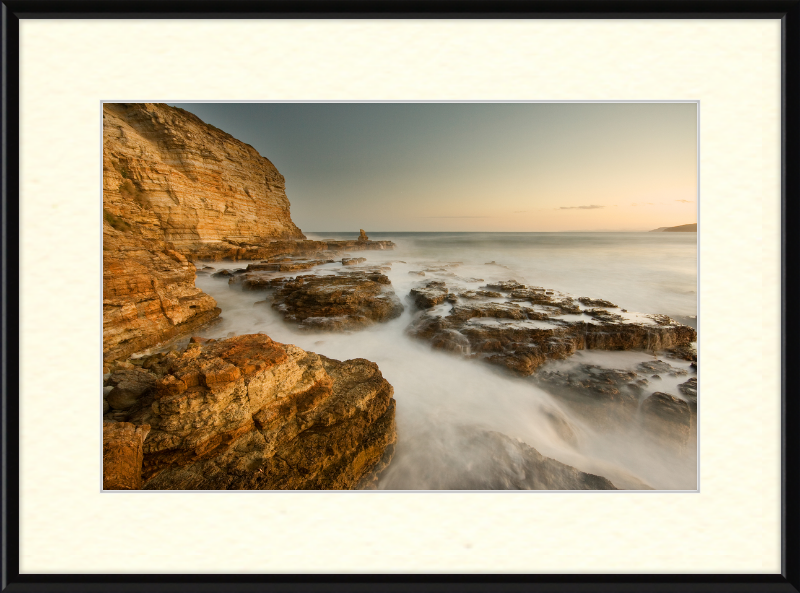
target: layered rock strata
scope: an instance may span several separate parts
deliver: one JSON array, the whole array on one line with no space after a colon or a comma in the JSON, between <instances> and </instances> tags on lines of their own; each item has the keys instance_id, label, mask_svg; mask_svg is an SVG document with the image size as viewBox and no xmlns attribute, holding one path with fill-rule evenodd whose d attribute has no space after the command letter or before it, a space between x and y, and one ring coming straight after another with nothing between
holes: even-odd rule
<instances>
[{"instance_id":1,"label":"layered rock strata","mask_svg":"<svg viewBox=\"0 0 800 593\"><path fill-rule=\"evenodd\" d=\"M132 425L151 427L144 444L141 466L142 487L146 489L348 489L368 485L391 458L396 438L393 390L374 363L361 359L341 362L273 341L265 335L246 335L220 341L200 340L190 343L185 350L150 356L143 361L144 369L156 376L156 382L127 412L126 421Z\"/></svg>"},{"instance_id":2,"label":"layered rock strata","mask_svg":"<svg viewBox=\"0 0 800 593\"><path fill-rule=\"evenodd\" d=\"M176 336L193 330L215 319L221 313L214 299L194 286L195 266L182 255L162 241L147 241L131 232L114 228L106 221L103 228L103 356L106 361L122 358Z\"/></svg>"},{"instance_id":3,"label":"layered rock strata","mask_svg":"<svg viewBox=\"0 0 800 593\"><path fill-rule=\"evenodd\" d=\"M136 425L124 422L104 422L103 427L103 490L130 490L141 489L142 484L143 442L151 428L147 425Z\"/></svg>"},{"instance_id":4,"label":"layered rock strata","mask_svg":"<svg viewBox=\"0 0 800 593\"><path fill-rule=\"evenodd\" d=\"M530 288L513 281L488 284L486 288L508 294L503 302L475 299L473 295L466 299L457 299L445 316L437 308L422 312L409 330L410 335L429 341L436 348L457 352L467 356L481 358L523 375L529 375L547 360L565 358L581 349L622 350L634 349L661 350L696 341L696 331L666 316L632 313L616 308L587 307L567 295L536 287ZM444 292L445 286L437 286L437 290Z\"/></svg>"},{"instance_id":5,"label":"layered rock strata","mask_svg":"<svg viewBox=\"0 0 800 593\"><path fill-rule=\"evenodd\" d=\"M297 324L300 329L342 331L361 328L374 323L383 322L400 316L404 308L395 294L387 276L378 272L357 271L325 276L305 275L290 279L278 279L267 281L268 285L276 288L271 306L281 313L287 321ZM245 279L252 289L255 279Z\"/></svg>"},{"instance_id":6,"label":"layered rock strata","mask_svg":"<svg viewBox=\"0 0 800 593\"><path fill-rule=\"evenodd\" d=\"M196 253L198 248L225 252L237 248L239 243L260 244L277 238L304 239L304 235L291 220L284 178L270 161L262 156L252 147L201 120L187 111L162 104L122 104L106 103L103 107L103 177L104 207L111 215L121 218L145 238L171 242L180 253Z\"/></svg>"}]
</instances>

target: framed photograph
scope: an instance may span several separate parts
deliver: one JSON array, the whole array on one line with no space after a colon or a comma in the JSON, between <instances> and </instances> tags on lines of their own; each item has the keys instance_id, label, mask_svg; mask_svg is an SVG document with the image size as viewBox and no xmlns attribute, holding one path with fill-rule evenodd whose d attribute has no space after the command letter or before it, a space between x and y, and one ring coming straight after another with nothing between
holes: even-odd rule
<instances>
[{"instance_id":1,"label":"framed photograph","mask_svg":"<svg viewBox=\"0 0 800 593\"><path fill-rule=\"evenodd\" d=\"M196 6L4 3L5 354L4 361L4 587L10 591L65 588L331 590L373 589L472 590L797 590L797 440L787 428L798 415L785 381L788 227L797 183L798 3L768 3L501 3L491 7L378 3L366 6L256 3Z\"/></svg>"}]
</instances>

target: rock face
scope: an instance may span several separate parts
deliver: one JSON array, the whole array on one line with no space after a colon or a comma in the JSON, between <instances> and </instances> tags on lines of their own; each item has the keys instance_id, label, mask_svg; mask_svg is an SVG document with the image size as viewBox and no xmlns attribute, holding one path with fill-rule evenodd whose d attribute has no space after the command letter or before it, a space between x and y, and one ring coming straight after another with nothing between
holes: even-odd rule
<instances>
[{"instance_id":1,"label":"rock face","mask_svg":"<svg viewBox=\"0 0 800 593\"><path fill-rule=\"evenodd\" d=\"M696 333L693 328L678 323L666 316L631 313L617 309L611 310L586 307L569 296L539 288L529 288L512 280L488 285L487 289L509 293L505 302L479 302L474 294L464 299L458 298L447 316L443 317L427 311L423 312L409 329L411 335L427 340L436 348L458 352L467 356L481 358L523 375L529 375L548 359L563 359L582 349L621 350L635 349L660 350L696 341ZM442 283L437 283L437 289L443 293L446 289Z\"/></svg>"},{"instance_id":2,"label":"rock face","mask_svg":"<svg viewBox=\"0 0 800 593\"><path fill-rule=\"evenodd\" d=\"M104 360L113 360L124 357L178 335L194 330L219 316L220 312L214 299L195 287L195 266L184 257L162 241L147 241L130 231L118 230L105 220L103 231L103 348Z\"/></svg>"},{"instance_id":3,"label":"rock face","mask_svg":"<svg viewBox=\"0 0 800 593\"><path fill-rule=\"evenodd\" d=\"M391 458L395 437L393 390L374 363L361 359L341 362L301 350L295 346L276 343L264 335L245 335L225 340L190 343L184 351L147 357L143 365L158 378L154 386L127 414L130 423L152 427L143 445L142 479L144 489L349 489L368 485Z\"/></svg>"},{"instance_id":4,"label":"rock face","mask_svg":"<svg viewBox=\"0 0 800 593\"><path fill-rule=\"evenodd\" d=\"M278 279L271 281L271 285L277 287L272 306L281 313L287 321L296 322L301 329L317 329L339 331L361 328L376 322L382 322L401 316L403 306L393 291L388 277L381 273L361 271L322 276L306 275L290 279Z\"/></svg>"},{"instance_id":5,"label":"rock face","mask_svg":"<svg viewBox=\"0 0 800 593\"><path fill-rule=\"evenodd\" d=\"M121 422L104 422L103 429L103 489L108 490L124 490L141 489L142 484L143 442L151 428L147 425L136 426L130 423Z\"/></svg>"},{"instance_id":6,"label":"rock face","mask_svg":"<svg viewBox=\"0 0 800 593\"><path fill-rule=\"evenodd\" d=\"M305 239L291 219L284 178L269 160L259 155L254 148L205 123L189 112L162 104L121 104L105 103L103 110L104 171L103 175L104 209L111 215L124 221L146 238L170 242L176 251L186 254L204 250L224 251L237 248L240 243L257 244L280 238Z\"/></svg>"}]
</instances>

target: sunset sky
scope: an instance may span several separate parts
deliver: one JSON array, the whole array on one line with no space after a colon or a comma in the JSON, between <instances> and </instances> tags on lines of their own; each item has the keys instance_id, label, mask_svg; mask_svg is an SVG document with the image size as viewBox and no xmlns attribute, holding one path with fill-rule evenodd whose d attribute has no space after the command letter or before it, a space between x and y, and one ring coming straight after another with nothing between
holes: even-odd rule
<instances>
[{"instance_id":1,"label":"sunset sky","mask_svg":"<svg viewBox=\"0 0 800 593\"><path fill-rule=\"evenodd\" d=\"M169 103L185 109L252 146L272 161L284 176L293 220L305 232L366 230L371 231L538 231L646 230L696 222L697 178L697 107L695 103L217 103Z\"/></svg>"}]
</instances>

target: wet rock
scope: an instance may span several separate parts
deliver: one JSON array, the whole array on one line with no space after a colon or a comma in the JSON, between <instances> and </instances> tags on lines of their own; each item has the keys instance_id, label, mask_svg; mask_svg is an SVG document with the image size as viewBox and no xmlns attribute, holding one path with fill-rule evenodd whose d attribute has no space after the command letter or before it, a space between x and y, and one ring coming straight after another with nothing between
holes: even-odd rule
<instances>
[{"instance_id":1,"label":"wet rock","mask_svg":"<svg viewBox=\"0 0 800 593\"><path fill-rule=\"evenodd\" d=\"M686 399L693 417L693 427L696 422L698 390L697 389L697 378L694 377L683 383L677 386L680 392Z\"/></svg>"},{"instance_id":2,"label":"wet rock","mask_svg":"<svg viewBox=\"0 0 800 593\"><path fill-rule=\"evenodd\" d=\"M360 229L360 234L357 240L359 242L365 242L370 240L363 229Z\"/></svg>"},{"instance_id":3,"label":"wet rock","mask_svg":"<svg viewBox=\"0 0 800 593\"><path fill-rule=\"evenodd\" d=\"M505 292L509 292L515 290L525 289L526 286L514 280L510 280L506 281L502 281L494 283L487 284L486 288L492 289Z\"/></svg>"},{"instance_id":4,"label":"wet rock","mask_svg":"<svg viewBox=\"0 0 800 593\"><path fill-rule=\"evenodd\" d=\"M447 297L449 292L444 281L429 281L424 287L411 289L409 294L419 308L424 309L433 307L444 302Z\"/></svg>"},{"instance_id":5,"label":"wet rock","mask_svg":"<svg viewBox=\"0 0 800 593\"><path fill-rule=\"evenodd\" d=\"M697 396L697 379L693 377L684 383L678 386L679 391L684 395L696 398Z\"/></svg>"},{"instance_id":6,"label":"wet rock","mask_svg":"<svg viewBox=\"0 0 800 593\"><path fill-rule=\"evenodd\" d=\"M638 409L641 386L636 383L639 378L635 372L608 368L587 364L579 364L566 371L551 371L541 370L534 375L534 379L541 388L555 396L581 415L586 420L600 427L607 428L614 428L632 421Z\"/></svg>"},{"instance_id":7,"label":"wet rock","mask_svg":"<svg viewBox=\"0 0 800 593\"><path fill-rule=\"evenodd\" d=\"M246 267L245 272L282 272L306 270L315 267L329 263L334 263L334 259L299 259L295 260L289 259L279 261L274 261L265 263L251 264Z\"/></svg>"},{"instance_id":8,"label":"wet rock","mask_svg":"<svg viewBox=\"0 0 800 593\"><path fill-rule=\"evenodd\" d=\"M350 266L355 265L366 262L366 258L343 258L341 261L342 265L346 266Z\"/></svg>"},{"instance_id":9,"label":"wet rock","mask_svg":"<svg viewBox=\"0 0 800 593\"><path fill-rule=\"evenodd\" d=\"M471 299L469 300L488 298L500 298L503 296L501 293L493 291L477 290L467 290L469 291L460 292L458 296L465 299Z\"/></svg>"},{"instance_id":10,"label":"wet rock","mask_svg":"<svg viewBox=\"0 0 800 593\"><path fill-rule=\"evenodd\" d=\"M674 367L664 361L658 360L650 361L643 362L638 365L638 369L642 372L656 373L661 374L667 374L671 376L681 376L689 374L686 370Z\"/></svg>"},{"instance_id":11,"label":"wet rock","mask_svg":"<svg viewBox=\"0 0 800 593\"><path fill-rule=\"evenodd\" d=\"M596 307L616 308L618 306L608 301L600 299L593 299L586 297L581 297L576 299L581 303L587 306Z\"/></svg>"},{"instance_id":12,"label":"wet rock","mask_svg":"<svg viewBox=\"0 0 800 593\"><path fill-rule=\"evenodd\" d=\"M144 444L142 471L145 489L349 489L356 486L378 466L395 439L393 390L376 365L362 358L341 362L272 341L268 336L243 335L209 344L190 344L184 351L171 353L158 362L159 378L151 395L128 414L128 421L153 427Z\"/></svg>"},{"instance_id":13,"label":"wet rock","mask_svg":"<svg viewBox=\"0 0 800 593\"><path fill-rule=\"evenodd\" d=\"M542 413L550 425L561 440L575 448L578 444L578 438L574 428L564 415L563 413L552 408L542 409Z\"/></svg>"},{"instance_id":14,"label":"wet rock","mask_svg":"<svg viewBox=\"0 0 800 593\"><path fill-rule=\"evenodd\" d=\"M679 359L697 363L697 352L696 348L692 343L679 345L666 351L667 356Z\"/></svg>"},{"instance_id":15,"label":"wet rock","mask_svg":"<svg viewBox=\"0 0 800 593\"><path fill-rule=\"evenodd\" d=\"M519 440L500 433L473 426L458 426L445 435L445 442L440 434L414 435L415 447L407 449L403 457L398 456L379 481L384 489L403 488L425 490L610 490L617 489L608 479L582 471L541 454L534 448Z\"/></svg>"},{"instance_id":16,"label":"wet rock","mask_svg":"<svg viewBox=\"0 0 800 593\"><path fill-rule=\"evenodd\" d=\"M103 422L103 490L124 490L141 489L142 483L143 442L150 430L150 425L136 425L124 422Z\"/></svg>"},{"instance_id":17,"label":"wet rock","mask_svg":"<svg viewBox=\"0 0 800 593\"><path fill-rule=\"evenodd\" d=\"M409 271L408 274L410 275L423 276L423 277L427 274L423 271Z\"/></svg>"},{"instance_id":18,"label":"wet rock","mask_svg":"<svg viewBox=\"0 0 800 593\"><path fill-rule=\"evenodd\" d=\"M301 329L317 329L333 331L341 331L360 328L378 322L383 322L397 317L403 312L403 306L392 289L388 277L379 273L357 272L346 272L338 275L318 276L301 276L276 284L278 288L274 296L272 307L281 312L287 321L296 322Z\"/></svg>"},{"instance_id":19,"label":"wet rock","mask_svg":"<svg viewBox=\"0 0 800 593\"><path fill-rule=\"evenodd\" d=\"M565 358L582 349L622 350L639 349L645 350L661 349L696 340L696 333L694 329L671 320L668 324L645 315L623 317L607 312L596 311L584 321L575 319L575 303L571 298L542 295L541 289L526 289L511 281L516 288L510 289L509 282L492 285L514 293L525 290L526 299L538 299L540 294L547 305L522 306L511 297L504 304L495 302L458 304L444 317L424 311L408 329L410 335L429 341L434 347L458 352L504 366L516 373L527 375L532 373L547 360ZM464 337L470 346L464 348ZM677 374L681 369L673 369Z\"/></svg>"},{"instance_id":20,"label":"wet rock","mask_svg":"<svg viewBox=\"0 0 800 593\"><path fill-rule=\"evenodd\" d=\"M213 274L212 273L212 277L218 278L229 277L234 275L232 270L226 269L222 269Z\"/></svg>"},{"instance_id":21,"label":"wet rock","mask_svg":"<svg viewBox=\"0 0 800 593\"><path fill-rule=\"evenodd\" d=\"M661 392L656 392L644 400L641 406L641 413L643 424L650 434L658 439L677 446L681 449L687 444L692 434L692 415L687 402L672 395Z\"/></svg>"}]
</instances>

